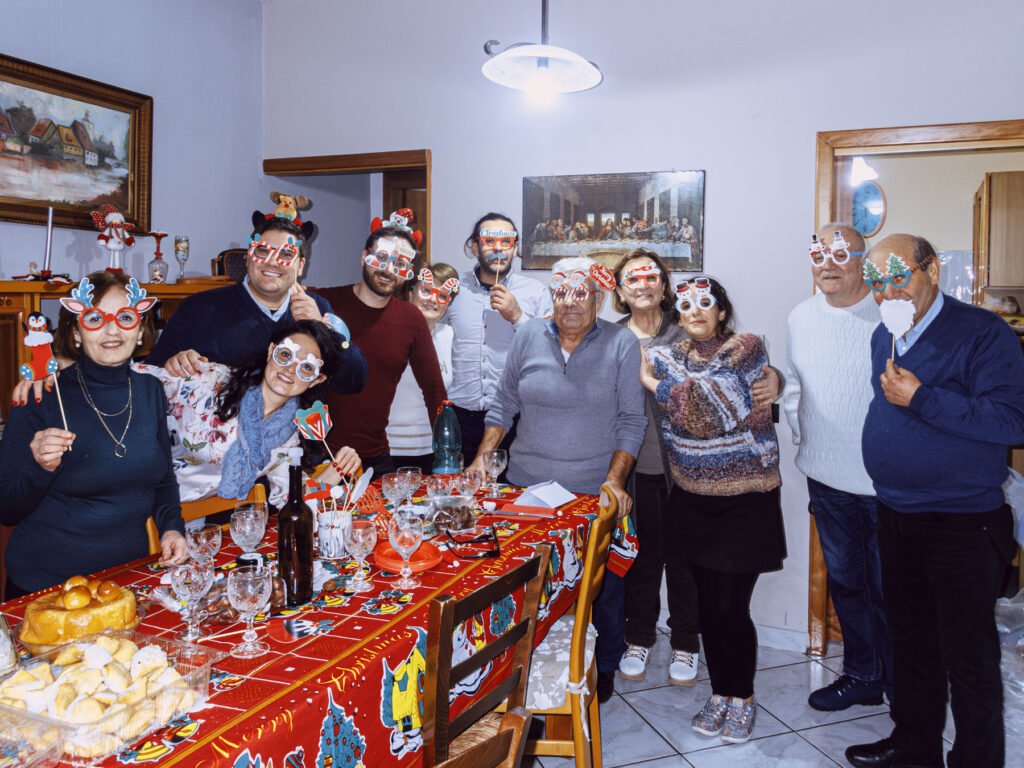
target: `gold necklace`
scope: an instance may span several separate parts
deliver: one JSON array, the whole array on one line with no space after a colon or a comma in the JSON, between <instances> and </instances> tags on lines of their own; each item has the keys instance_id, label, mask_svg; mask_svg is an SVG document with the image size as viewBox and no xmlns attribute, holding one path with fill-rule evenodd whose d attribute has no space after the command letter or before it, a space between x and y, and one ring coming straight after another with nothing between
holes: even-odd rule
<instances>
[{"instance_id":1,"label":"gold necklace","mask_svg":"<svg viewBox=\"0 0 1024 768\"><path fill-rule=\"evenodd\" d=\"M125 406L115 414L103 414L94 404L86 387L81 372L80 364L76 369L78 380L88 405L93 409L105 430L115 444L114 455L119 458L126 457L127 451L124 440L130 425L133 411L132 406L132 389L130 371L128 378L128 400ZM120 439L116 438L103 419L103 415L115 416L128 409L128 417Z\"/></svg>"}]
</instances>

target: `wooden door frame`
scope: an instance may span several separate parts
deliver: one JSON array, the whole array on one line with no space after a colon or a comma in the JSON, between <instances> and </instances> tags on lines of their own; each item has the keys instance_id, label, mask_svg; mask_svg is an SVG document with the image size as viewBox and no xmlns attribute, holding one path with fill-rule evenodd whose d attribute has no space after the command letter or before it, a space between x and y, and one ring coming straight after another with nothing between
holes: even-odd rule
<instances>
[{"instance_id":1,"label":"wooden door frame","mask_svg":"<svg viewBox=\"0 0 1024 768\"><path fill-rule=\"evenodd\" d=\"M836 158L855 156L934 152L951 152L1024 148L1024 120L999 121L818 132L816 143L815 232L834 219L834 166ZM825 655L829 636L829 601L827 591L827 573L813 519L810 528L810 551L808 597L808 654Z\"/></svg>"},{"instance_id":2,"label":"wooden door frame","mask_svg":"<svg viewBox=\"0 0 1024 768\"><path fill-rule=\"evenodd\" d=\"M426 177L426 211L416 211L418 217L426 223L425 230L430 233L431 199L431 149L421 149L349 154L276 158L264 158L262 171L267 175L337 175L379 173L410 170L423 170Z\"/></svg>"}]
</instances>

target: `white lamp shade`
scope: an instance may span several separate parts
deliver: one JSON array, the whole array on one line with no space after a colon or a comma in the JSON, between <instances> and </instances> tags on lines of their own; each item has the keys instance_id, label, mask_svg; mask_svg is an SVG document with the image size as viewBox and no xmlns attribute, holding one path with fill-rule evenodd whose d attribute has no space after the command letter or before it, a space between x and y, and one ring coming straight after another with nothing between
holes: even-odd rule
<instances>
[{"instance_id":1,"label":"white lamp shade","mask_svg":"<svg viewBox=\"0 0 1024 768\"><path fill-rule=\"evenodd\" d=\"M529 90L537 85L538 77L544 81L544 87L558 93L576 92L593 88L602 82L604 76L596 65L573 52L557 46L533 44L517 44L488 59L482 66L483 75L495 83L514 89Z\"/></svg>"}]
</instances>

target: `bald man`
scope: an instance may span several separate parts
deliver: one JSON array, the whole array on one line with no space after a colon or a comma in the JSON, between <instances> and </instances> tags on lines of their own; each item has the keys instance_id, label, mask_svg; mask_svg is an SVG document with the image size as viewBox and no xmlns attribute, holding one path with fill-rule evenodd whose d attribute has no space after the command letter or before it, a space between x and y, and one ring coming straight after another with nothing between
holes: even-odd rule
<instances>
[{"instance_id":1,"label":"bald man","mask_svg":"<svg viewBox=\"0 0 1024 768\"><path fill-rule=\"evenodd\" d=\"M870 339L880 320L879 310L863 277L862 261L866 251L864 237L850 225L835 222L822 226L810 254L811 270L817 292L794 308L787 320L788 362L783 403L797 449L796 466L807 476L808 494L827 570L829 589L842 632L844 644L843 674L829 685L811 692L808 705L821 711L839 711L854 705L881 704L883 692L892 696L892 654L881 589L881 570L878 552L876 501L872 482L864 466L860 437L871 396L870 373Z\"/></svg>"},{"instance_id":2,"label":"bald man","mask_svg":"<svg viewBox=\"0 0 1024 768\"><path fill-rule=\"evenodd\" d=\"M943 730L949 689L956 733L947 768L1002 768L1005 749L999 643L993 612L1006 566L1014 551L1011 514L1001 487L1007 476L1006 447L1024 442L1024 356L1015 335L1003 320L990 312L960 302L938 290L941 268L933 247L924 238L894 234L872 248L864 273L884 320L871 339L873 394L861 438L865 464L876 491L883 592L894 651L893 734L879 742L848 747L846 757L854 766L943 766Z\"/></svg>"}]
</instances>

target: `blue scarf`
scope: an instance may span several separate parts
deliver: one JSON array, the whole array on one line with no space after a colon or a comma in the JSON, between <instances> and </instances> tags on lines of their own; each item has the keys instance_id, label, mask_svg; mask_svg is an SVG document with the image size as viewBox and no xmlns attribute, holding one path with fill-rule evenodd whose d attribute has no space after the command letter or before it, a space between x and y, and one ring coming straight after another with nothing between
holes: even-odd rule
<instances>
[{"instance_id":1,"label":"blue scarf","mask_svg":"<svg viewBox=\"0 0 1024 768\"><path fill-rule=\"evenodd\" d=\"M246 390L239 405L237 437L224 456L218 494L222 498L243 500L247 498L260 472L270 461L271 451L285 443L296 429L294 421L297 405L297 398L291 398L267 418L263 418L264 403L260 384Z\"/></svg>"}]
</instances>

